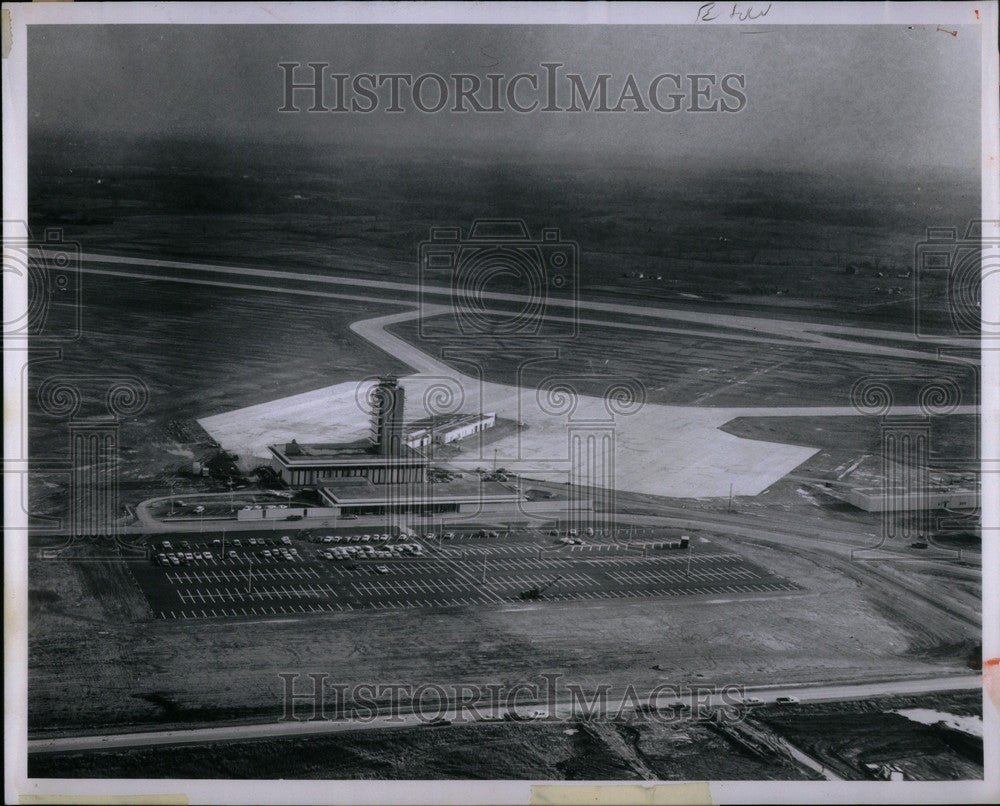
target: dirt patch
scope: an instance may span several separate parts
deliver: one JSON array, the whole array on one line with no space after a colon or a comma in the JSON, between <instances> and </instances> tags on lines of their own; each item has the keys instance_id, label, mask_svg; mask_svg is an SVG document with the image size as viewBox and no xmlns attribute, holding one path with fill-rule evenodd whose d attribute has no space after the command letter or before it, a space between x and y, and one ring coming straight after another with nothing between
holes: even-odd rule
<instances>
[{"instance_id":1,"label":"dirt patch","mask_svg":"<svg viewBox=\"0 0 1000 806\"><path fill-rule=\"evenodd\" d=\"M756 718L800 749L844 778L851 780L870 780L877 777L874 769L880 765L890 765L900 770L908 780L977 780L983 777L983 739L938 725L918 723L892 711L896 709L918 707L939 709L947 713L982 716L982 703L980 694L961 692L929 696L889 698L879 700L794 706L785 713L772 706L757 713Z\"/></svg>"}]
</instances>

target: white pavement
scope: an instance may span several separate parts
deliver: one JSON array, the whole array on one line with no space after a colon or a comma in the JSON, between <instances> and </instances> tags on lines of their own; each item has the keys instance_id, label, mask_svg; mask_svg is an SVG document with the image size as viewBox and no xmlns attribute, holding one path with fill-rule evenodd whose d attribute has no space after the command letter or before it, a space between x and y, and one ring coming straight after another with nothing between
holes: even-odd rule
<instances>
[{"instance_id":1,"label":"white pavement","mask_svg":"<svg viewBox=\"0 0 1000 806\"><path fill-rule=\"evenodd\" d=\"M718 497L730 495L757 495L813 455L817 449L740 438L720 430L720 426L740 416L860 416L854 407L758 407L720 408L645 404L632 413L614 413L603 398L581 394L572 402L545 391L487 382L462 374L417 346L388 332L385 327L451 310L443 306L407 311L354 322L350 329L382 350L413 367L417 372L401 379L406 390L406 419L411 420L442 413L491 411L528 428L482 447L473 439L463 441L461 454L447 463L468 469L496 464L523 476L558 482L570 481L572 434L597 438L584 448L591 458L581 464L590 475L573 477L575 483L671 497ZM199 423L224 447L241 455L269 457L266 445L296 439L304 443L360 440L369 434L366 395L375 380L339 384L201 419ZM606 435L613 441L613 458L601 457ZM959 412L975 413L974 407L960 407Z\"/></svg>"}]
</instances>

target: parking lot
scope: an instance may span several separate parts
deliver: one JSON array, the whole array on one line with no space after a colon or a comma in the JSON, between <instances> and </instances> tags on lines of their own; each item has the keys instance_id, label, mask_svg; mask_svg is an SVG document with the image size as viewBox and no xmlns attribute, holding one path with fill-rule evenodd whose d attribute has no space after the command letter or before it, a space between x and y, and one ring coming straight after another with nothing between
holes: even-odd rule
<instances>
[{"instance_id":1,"label":"parking lot","mask_svg":"<svg viewBox=\"0 0 1000 806\"><path fill-rule=\"evenodd\" d=\"M631 542L587 541L580 545L559 544L546 532L524 532L482 538L475 531L448 541L392 535L385 541L382 535L338 534L339 542L323 541L332 535L287 533L230 535L225 539L207 535L171 535L153 542L153 561L135 565L135 575L158 619L207 619L267 617L350 611L361 609L384 610L653 597L763 595L800 590L798 586L757 566L739 554L719 549L703 538L684 550L651 534ZM171 545L170 554L184 560L158 565L164 539Z\"/></svg>"}]
</instances>

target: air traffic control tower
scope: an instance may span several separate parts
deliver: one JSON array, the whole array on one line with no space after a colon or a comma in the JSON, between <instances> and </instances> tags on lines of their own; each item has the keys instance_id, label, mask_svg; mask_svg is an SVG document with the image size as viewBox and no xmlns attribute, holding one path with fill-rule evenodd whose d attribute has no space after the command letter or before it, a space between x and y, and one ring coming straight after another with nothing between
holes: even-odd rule
<instances>
[{"instance_id":1,"label":"air traffic control tower","mask_svg":"<svg viewBox=\"0 0 1000 806\"><path fill-rule=\"evenodd\" d=\"M403 436L405 392L395 376L383 376L371 393L371 435L374 451L379 455L391 458L399 458L403 452Z\"/></svg>"}]
</instances>

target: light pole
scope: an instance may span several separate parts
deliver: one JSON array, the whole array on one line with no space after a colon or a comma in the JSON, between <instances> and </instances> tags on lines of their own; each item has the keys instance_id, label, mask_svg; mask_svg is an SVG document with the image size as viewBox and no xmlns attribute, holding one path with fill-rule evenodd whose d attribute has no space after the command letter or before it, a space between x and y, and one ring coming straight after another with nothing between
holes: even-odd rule
<instances>
[{"instance_id":1,"label":"light pole","mask_svg":"<svg viewBox=\"0 0 1000 806\"><path fill-rule=\"evenodd\" d=\"M170 515L173 516L174 514L174 490L175 482L171 481L169 487L170 485Z\"/></svg>"}]
</instances>

